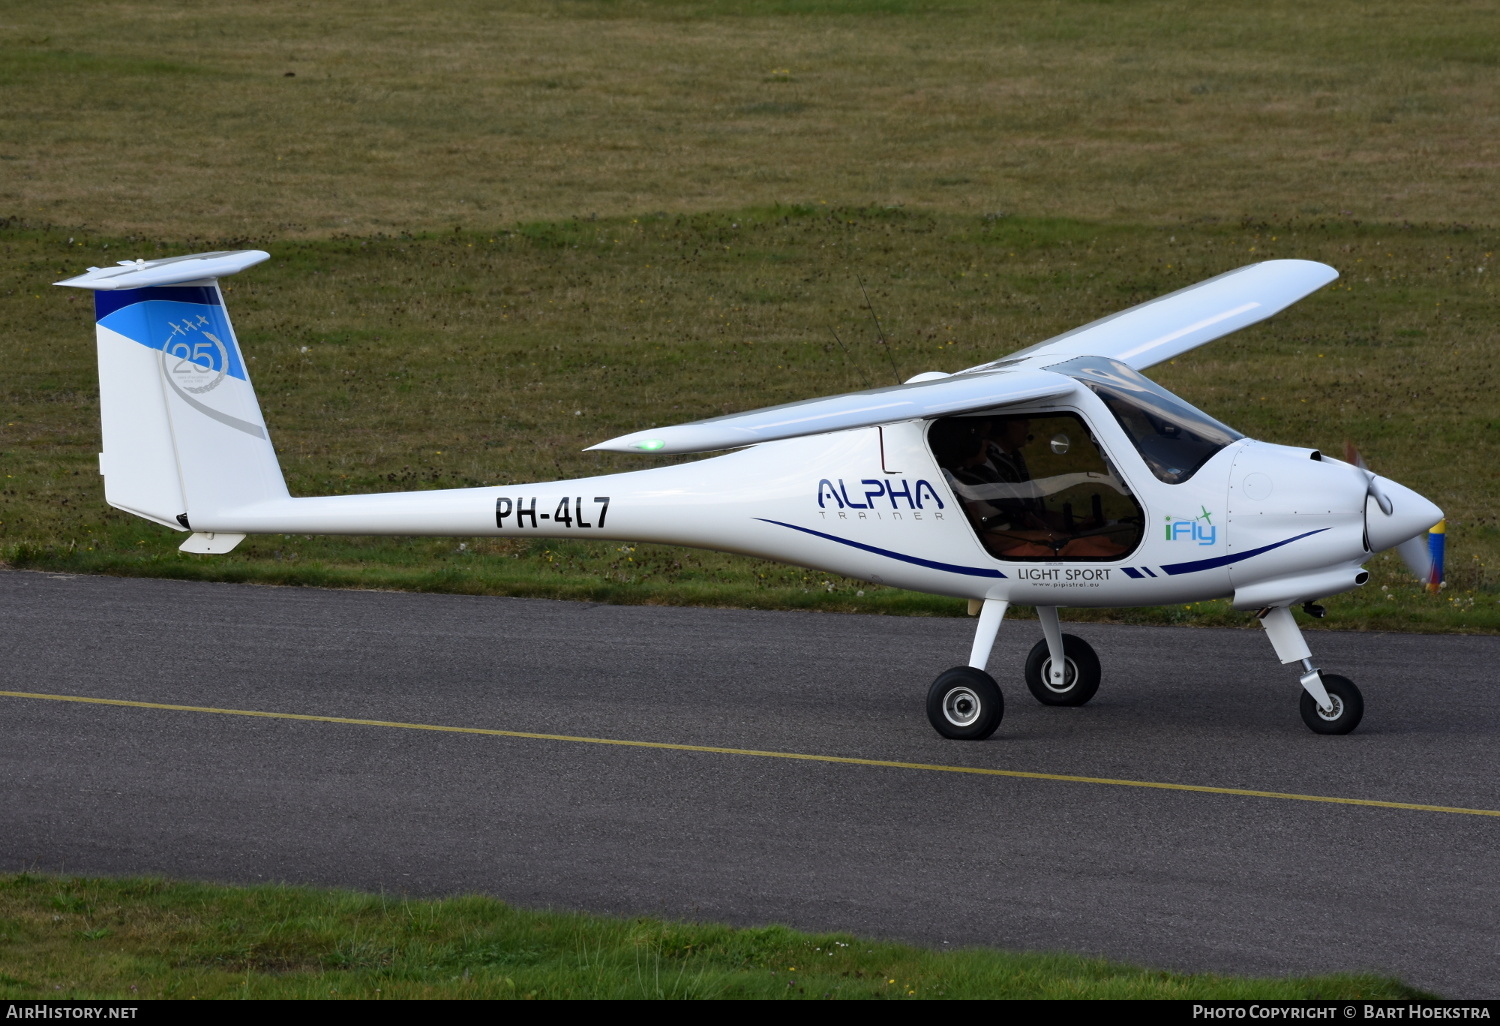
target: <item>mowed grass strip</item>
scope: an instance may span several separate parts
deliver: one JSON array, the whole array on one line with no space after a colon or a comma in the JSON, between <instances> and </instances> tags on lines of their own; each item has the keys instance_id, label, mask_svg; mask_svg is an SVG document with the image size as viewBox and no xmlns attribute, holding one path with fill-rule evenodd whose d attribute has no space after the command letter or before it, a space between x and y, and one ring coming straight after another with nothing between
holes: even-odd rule
<instances>
[{"instance_id":1,"label":"mowed grass strip","mask_svg":"<svg viewBox=\"0 0 1500 1026\"><path fill-rule=\"evenodd\" d=\"M992 212L1158 224L1198 218L1344 216L1395 223L1494 222L1494 170L1500 161L1500 39L1492 5L1478 0L1230 0L1210 5L1181 0L995 2L984 0L548 0L418 0L376 8L352 0L117 4L60 1L9 5L0 35L0 212L66 225L173 238L425 231L574 216L724 210L777 202L880 203L978 214Z\"/></svg>"},{"instance_id":2,"label":"mowed grass strip","mask_svg":"<svg viewBox=\"0 0 1500 1026\"><path fill-rule=\"evenodd\" d=\"M1395 980L1370 976L1262 979L1164 972L1071 955L1010 953L987 949L930 950L843 934L809 934L778 926L749 928L518 909L493 899L473 896L436 900L279 886L237 887L146 879L97 879L0 875L0 999L321 998L664 998L897 999L942 998L1394 999L1425 996Z\"/></svg>"},{"instance_id":3,"label":"mowed grass strip","mask_svg":"<svg viewBox=\"0 0 1500 1026\"><path fill-rule=\"evenodd\" d=\"M656 460L580 451L618 433L878 384L926 370L957 370L1247 262L1280 256L1326 260L1344 277L1280 316L1151 371L1164 384L1252 437L1339 453L1354 440L1375 468L1431 497L1448 512L1449 589L1434 598L1415 585L1393 554L1374 557L1367 587L1330 600L1327 626L1433 630L1500 630L1500 477L1500 386L1493 229L1364 225L1318 221L1153 227L813 206L498 226L486 232L268 243L274 259L228 282L227 299L294 495L505 484L636 469ZM97 237L12 223L0 229L0 432L0 558L15 567L202 579L645 602L960 615L963 604L746 558L659 546L505 539L250 538L228 557L179 555L181 535L107 508L97 472L98 418L90 297L45 284L115 258L183 252L189 243ZM1217 602L1139 611L1068 614L1161 623L1251 624L1250 618ZM859 282L865 283L890 343L879 343Z\"/></svg>"}]
</instances>

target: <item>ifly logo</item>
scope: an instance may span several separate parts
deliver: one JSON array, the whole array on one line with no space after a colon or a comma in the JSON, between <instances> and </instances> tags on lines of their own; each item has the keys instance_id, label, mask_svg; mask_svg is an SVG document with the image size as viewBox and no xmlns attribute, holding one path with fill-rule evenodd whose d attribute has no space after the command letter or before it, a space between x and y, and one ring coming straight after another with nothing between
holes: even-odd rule
<instances>
[{"instance_id":1,"label":"ifly logo","mask_svg":"<svg viewBox=\"0 0 1500 1026\"><path fill-rule=\"evenodd\" d=\"M1169 541L1191 541L1204 546L1214 545L1217 539L1217 527L1211 523L1211 513L1204 507L1200 507L1201 511L1200 516L1190 519L1166 516L1165 539Z\"/></svg>"},{"instance_id":2,"label":"ifly logo","mask_svg":"<svg viewBox=\"0 0 1500 1026\"><path fill-rule=\"evenodd\" d=\"M851 489L842 478L835 482L829 479L821 479L816 490L819 508L856 509L875 509L880 498L888 499L892 510L905 508L919 510L927 508L929 503L936 509L944 509L944 502L929 481L919 479L914 483L902 477L899 481L892 479L862 479ZM898 505L898 500L905 503L905 507Z\"/></svg>"}]
</instances>

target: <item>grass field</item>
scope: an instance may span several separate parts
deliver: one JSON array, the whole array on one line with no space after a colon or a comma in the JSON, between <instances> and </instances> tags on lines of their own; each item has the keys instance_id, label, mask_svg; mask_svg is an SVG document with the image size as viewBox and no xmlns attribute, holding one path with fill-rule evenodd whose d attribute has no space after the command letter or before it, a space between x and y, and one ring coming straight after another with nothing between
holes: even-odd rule
<instances>
[{"instance_id":1,"label":"grass field","mask_svg":"<svg viewBox=\"0 0 1500 1026\"><path fill-rule=\"evenodd\" d=\"M1 203L26 218L156 238L329 236L656 212L717 212L778 203L897 204L957 213L1004 212L1125 224L1239 218L1351 217L1388 223L1493 223L1500 136L1500 48L1489 2L1231 0L1209 6L1182 0L570 0L566 3L415 0L400 4L64 1L8 7L0 24Z\"/></svg>"},{"instance_id":2,"label":"grass field","mask_svg":"<svg viewBox=\"0 0 1500 1026\"><path fill-rule=\"evenodd\" d=\"M1416 589L1389 555L1372 560L1370 586L1330 602L1329 626L1440 630L1500 630L1494 250L1500 42L1486 4L1041 3L773 0L715 3L576 0L568 5L135 3L14 7L0 24L0 553L8 565L55 570L581 598L956 614L961 604L744 559L660 547L512 541L256 538L225 559L179 556L172 533L106 509L96 475L97 409L87 297L44 284L93 264L225 244L264 246L276 259L232 282L229 300L294 494L433 487L543 479L641 465L578 450L619 432L969 365L1206 276L1270 255L1326 259L1345 277L1282 316L1154 371L1165 384L1252 436L1339 451L1353 439L1376 468L1434 498L1449 513L1450 589L1435 599ZM1149 622L1246 624L1223 603L1112 614ZM893 344L877 347L858 282L865 282Z\"/></svg>"},{"instance_id":3,"label":"grass field","mask_svg":"<svg viewBox=\"0 0 1500 1026\"><path fill-rule=\"evenodd\" d=\"M1369 976L1270 980L1163 972L1061 954L1011 954L979 948L937 952L842 934L811 935L776 926L742 929L711 925L519 910L488 898L466 897L437 901L280 887L241 888L150 880L65 879L0 875L0 1000L211 998L643 998L924 999L928 998L1393 999L1426 996L1396 981Z\"/></svg>"}]
</instances>

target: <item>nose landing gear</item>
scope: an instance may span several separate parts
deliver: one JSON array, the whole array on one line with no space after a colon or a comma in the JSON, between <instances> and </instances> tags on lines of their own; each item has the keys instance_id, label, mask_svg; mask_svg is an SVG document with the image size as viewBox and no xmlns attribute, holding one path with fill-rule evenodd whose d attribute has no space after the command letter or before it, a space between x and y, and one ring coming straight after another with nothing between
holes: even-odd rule
<instances>
[{"instance_id":1,"label":"nose landing gear","mask_svg":"<svg viewBox=\"0 0 1500 1026\"><path fill-rule=\"evenodd\" d=\"M1278 606L1260 613L1260 619L1279 659L1285 664L1300 663L1304 671L1300 679L1303 689L1300 706L1301 714L1305 724L1316 733L1331 735L1348 734L1358 726L1363 714L1362 694L1352 681L1339 675L1325 674L1313 666L1310 651L1288 606Z\"/></svg>"}]
</instances>

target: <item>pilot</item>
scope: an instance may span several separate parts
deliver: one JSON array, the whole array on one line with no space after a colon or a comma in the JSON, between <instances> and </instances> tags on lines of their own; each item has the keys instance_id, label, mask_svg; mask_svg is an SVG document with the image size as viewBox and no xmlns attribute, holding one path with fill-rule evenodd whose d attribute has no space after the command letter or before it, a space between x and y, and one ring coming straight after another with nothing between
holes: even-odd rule
<instances>
[{"instance_id":1,"label":"pilot","mask_svg":"<svg viewBox=\"0 0 1500 1026\"><path fill-rule=\"evenodd\" d=\"M1027 478L1014 478L1017 462L1003 461L1004 472L992 462L992 424L988 419L968 418L945 418L934 423L928 439L947 480L980 534L982 543L993 555L1012 558L1054 555L1054 549L1047 544L1054 536L1036 516L1038 500L1015 495L1012 485L1024 483ZM1024 460L1019 465L1024 473Z\"/></svg>"},{"instance_id":2,"label":"pilot","mask_svg":"<svg viewBox=\"0 0 1500 1026\"><path fill-rule=\"evenodd\" d=\"M984 439L978 429L978 421L966 418L944 418L935 422L929 434L929 442L939 465L960 495L969 490L958 487L996 480L993 468L983 467L985 463Z\"/></svg>"},{"instance_id":3,"label":"pilot","mask_svg":"<svg viewBox=\"0 0 1500 1026\"><path fill-rule=\"evenodd\" d=\"M1071 522L1055 511L1049 511L1041 496L1022 486L1033 480L1022 449L1031 440L1029 419L1022 417L1001 418L947 418L935 424L931 436L934 452L950 483L974 523L987 550L997 557L1011 559L1038 558L1107 558L1123 554L1125 549L1106 537L1078 535Z\"/></svg>"},{"instance_id":4,"label":"pilot","mask_svg":"<svg viewBox=\"0 0 1500 1026\"><path fill-rule=\"evenodd\" d=\"M1021 450L1030 440L1030 421L1022 416L986 421L987 441L986 452L987 460L997 473L997 480L1019 483L1031 480L1031 474Z\"/></svg>"},{"instance_id":5,"label":"pilot","mask_svg":"<svg viewBox=\"0 0 1500 1026\"><path fill-rule=\"evenodd\" d=\"M985 545L991 552L1004 558L1037 558L1054 557L1065 536L1058 533L1041 498L1020 487L989 489L997 513L985 522ZM1031 440L1029 419L1022 417L1003 417L982 420L980 430L983 443L984 466L990 480L1002 486L1022 486L1032 481L1032 475L1021 449Z\"/></svg>"}]
</instances>

